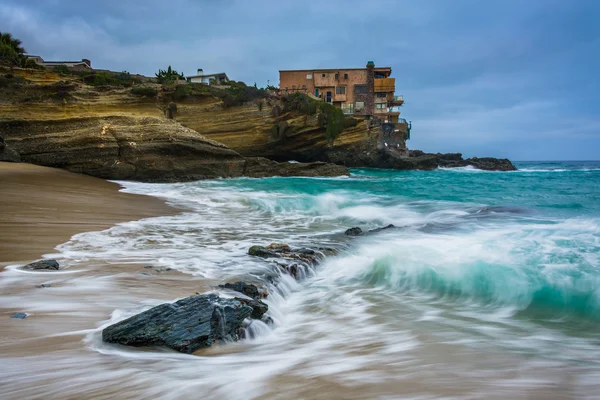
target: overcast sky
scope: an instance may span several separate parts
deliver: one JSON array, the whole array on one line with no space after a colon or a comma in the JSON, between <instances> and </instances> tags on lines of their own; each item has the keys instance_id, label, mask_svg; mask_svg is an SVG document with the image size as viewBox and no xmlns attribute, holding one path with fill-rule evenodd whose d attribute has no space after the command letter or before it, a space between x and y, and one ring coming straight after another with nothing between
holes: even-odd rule
<instances>
[{"instance_id":1,"label":"overcast sky","mask_svg":"<svg viewBox=\"0 0 600 400\"><path fill-rule=\"evenodd\" d=\"M402 1L368 0L318 1L258 0L112 0L94 1L72 0L0 0L0 31L9 31L23 41L28 52L52 60L90 58L94 67L149 75L169 65L189 75L202 67L206 73L226 72L230 78L261 86L278 83L278 69L362 67L371 59L379 66L392 66L397 92L406 98L401 115L414 123L409 147L434 152L461 152L467 156L487 156L508 157L514 160L600 160L600 0L411 0Z\"/></svg>"}]
</instances>

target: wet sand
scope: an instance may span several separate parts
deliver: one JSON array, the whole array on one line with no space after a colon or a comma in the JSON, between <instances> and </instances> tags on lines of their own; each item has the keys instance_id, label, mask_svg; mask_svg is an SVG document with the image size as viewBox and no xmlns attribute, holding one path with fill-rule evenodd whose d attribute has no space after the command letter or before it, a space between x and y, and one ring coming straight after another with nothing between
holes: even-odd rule
<instances>
[{"instance_id":1,"label":"wet sand","mask_svg":"<svg viewBox=\"0 0 600 400\"><path fill-rule=\"evenodd\" d=\"M77 233L107 229L117 223L150 217L175 214L179 211L156 198L119 192L120 185L100 179L53 168L44 167L23 163L14 163L0 162L0 266L34 260L47 253L51 253L55 246L68 241L70 237Z\"/></svg>"}]
</instances>

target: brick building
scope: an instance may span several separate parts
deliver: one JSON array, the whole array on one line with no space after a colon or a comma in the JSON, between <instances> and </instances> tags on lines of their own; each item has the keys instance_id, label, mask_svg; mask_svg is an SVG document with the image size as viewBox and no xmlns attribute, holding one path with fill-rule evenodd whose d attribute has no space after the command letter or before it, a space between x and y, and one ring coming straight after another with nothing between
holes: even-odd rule
<instances>
[{"instance_id":1,"label":"brick building","mask_svg":"<svg viewBox=\"0 0 600 400\"><path fill-rule=\"evenodd\" d=\"M335 69L293 70L280 70L280 91L286 93L299 91L322 100L342 109L346 115L364 116L366 118L377 117L387 122L398 123L400 112L396 109L403 104L402 96L395 96L395 78L390 78L391 72L391 67L376 67L371 60L364 68Z\"/></svg>"}]
</instances>

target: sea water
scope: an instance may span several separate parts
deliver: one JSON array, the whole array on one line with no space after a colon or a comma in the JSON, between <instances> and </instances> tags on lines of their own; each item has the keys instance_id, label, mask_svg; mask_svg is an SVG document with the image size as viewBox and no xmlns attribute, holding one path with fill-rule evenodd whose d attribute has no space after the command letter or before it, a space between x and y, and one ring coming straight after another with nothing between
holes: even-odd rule
<instances>
[{"instance_id":1,"label":"sea water","mask_svg":"<svg viewBox=\"0 0 600 400\"><path fill-rule=\"evenodd\" d=\"M90 327L81 337L81 354L55 354L11 361L13 368L0 374L10 396L45 392L75 398L95 397L152 398L514 398L597 398L600 394L600 162L522 162L514 172L485 172L468 167L430 171L352 170L351 177L236 179L167 184L121 182L126 192L157 196L186 210L177 215L123 223L105 231L80 234L57 248L59 262L72 270L82 263L146 263L179 271L189 280L220 282L257 279L272 268L267 261L247 256L248 247L276 242L296 247L330 247L339 250L298 282L286 275L271 290L267 301L272 327L256 321L250 328L250 339L191 356L157 350L142 350L104 344L100 339L101 328L156 304L156 288L143 294L149 301L142 303L122 297L114 301L113 313ZM354 225L365 231L393 224L395 228L352 238L343 232ZM22 385L35 385L39 379L40 392L29 392ZM44 371L53 366L61 370L49 378ZM27 373L28 381L16 377Z\"/></svg>"}]
</instances>

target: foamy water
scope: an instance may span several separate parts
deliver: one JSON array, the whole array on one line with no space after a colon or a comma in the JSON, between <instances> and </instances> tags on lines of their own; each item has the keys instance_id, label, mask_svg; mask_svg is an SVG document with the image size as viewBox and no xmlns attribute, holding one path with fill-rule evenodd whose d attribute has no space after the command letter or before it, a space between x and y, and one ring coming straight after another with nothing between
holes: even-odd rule
<instances>
[{"instance_id":1,"label":"foamy water","mask_svg":"<svg viewBox=\"0 0 600 400\"><path fill-rule=\"evenodd\" d=\"M104 231L76 235L53 254L66 269L58 274L27 273L12 267L4 273L3 288L50 279L57 286L0 297L2 307L19 301L30 318L12 323L35 324L36 316L44 316L45 325L18 345L24 348L37 340L56 341L51 351L19 352L6 350L0 375L0 394L4 398L213 398L217 399L278 398L595 398L600 388L600 333L600 170L595 163L571 164L527 164L518 172L484 172L468 169L405 172L356 170L350 179L279 178L222 180L175 184L122 183L126 191L160 197L187 210L178 215L125 223ZM105 344L100 341L101 328L164 301L215 288L214 284L244 278L260 279L273 271L268 262L247 256L249 246L273 242L338 248L341 254L328 258L300 283L285 275L277 285L269 284L269 315L274 321L273 327L254 321L247 340L188 355L157 349L135 349ZM355 225L367 230L391 224L398 228L354 239L343 235L344 230ZM181 273L157 273L156 269L170 268Z\"/></svg>"}]
</instances>

